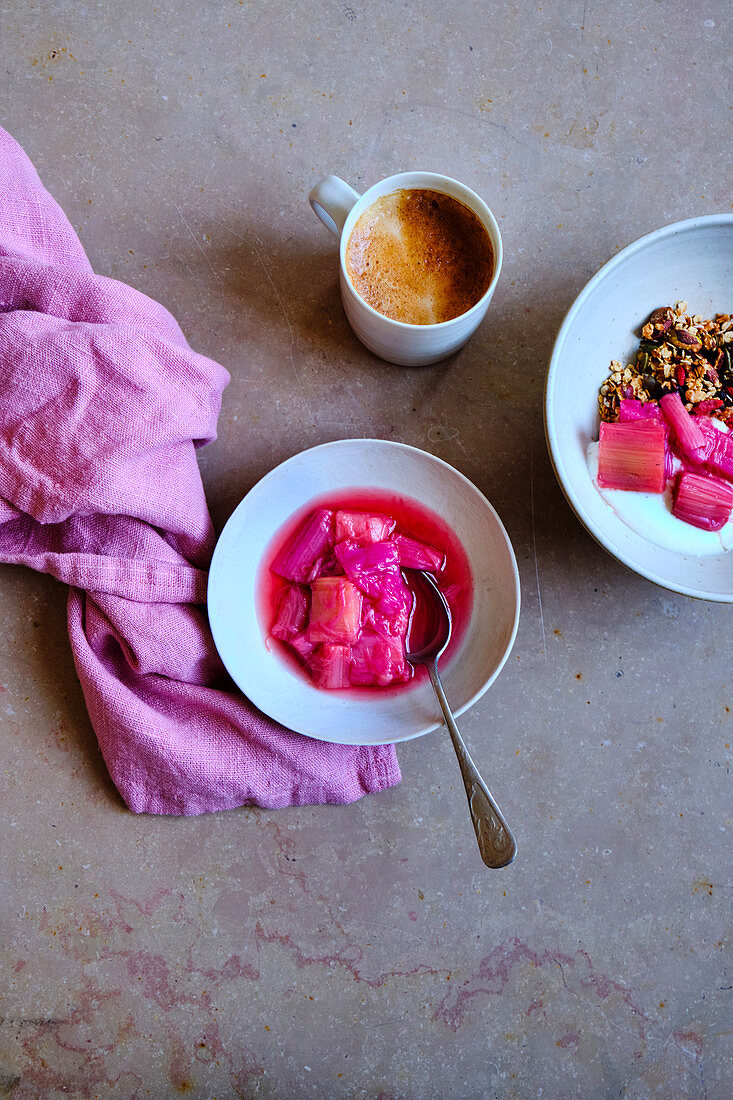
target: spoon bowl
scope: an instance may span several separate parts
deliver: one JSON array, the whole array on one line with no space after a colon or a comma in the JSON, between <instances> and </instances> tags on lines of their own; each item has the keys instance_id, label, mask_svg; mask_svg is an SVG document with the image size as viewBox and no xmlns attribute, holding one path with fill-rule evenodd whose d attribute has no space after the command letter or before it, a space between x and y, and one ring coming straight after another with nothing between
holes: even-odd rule
<instances>
[{"instance_id":1,"label":"spoon bowl","mask_svg":"<svg viewBox=\"0 0 733 1100\"><path fill-rule=\"evenodd\" d=\"M429 661L436 660L444 653L452 635L452 617L449 605L430 573L420 570L404 570L403 574L413 594L414 600L406 644L410 651L407 656L411 663L425 664Z\"/></svg>"},{"instance_id":2,"label":"spoon bowl","mask_svg":"<svg viewBox=\"0 0 733 1100\"><path fill-rule=\"evenodd\" d=\"M504 817L470 756L456 724L446 698L438 669L438 660L447 647L451 637L452 627L450 608L431 574L420 570L404 570L403 575L413 594L413 607L406 643L406 657L409 662L426 666L443 714L459 763L481 856L485 864L492 868L504 867L513 861L517 853L516 841Z\"/></svg>"}]
</instances>

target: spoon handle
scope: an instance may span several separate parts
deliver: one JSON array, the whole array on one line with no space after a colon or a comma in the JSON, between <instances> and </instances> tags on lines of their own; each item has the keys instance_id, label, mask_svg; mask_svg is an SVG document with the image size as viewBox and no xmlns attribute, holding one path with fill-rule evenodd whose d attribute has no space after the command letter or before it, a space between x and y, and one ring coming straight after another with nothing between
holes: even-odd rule
<instances>
[{"instance_id":1,"label":"spoon handle","mask_svg":"<svg viewBox=\"0 0 733 1100\"><path fill-rule=\"evenodd\" d=\"M492 868L500 868L512 862L517 853L517 845L510 829L500 810L479 773L465 745L449 707L437 667L437 661L429 665L429 674L444 716L458 760L468 800L469 808L481 855L485 864Z\"/></svg>"}]
</instances>

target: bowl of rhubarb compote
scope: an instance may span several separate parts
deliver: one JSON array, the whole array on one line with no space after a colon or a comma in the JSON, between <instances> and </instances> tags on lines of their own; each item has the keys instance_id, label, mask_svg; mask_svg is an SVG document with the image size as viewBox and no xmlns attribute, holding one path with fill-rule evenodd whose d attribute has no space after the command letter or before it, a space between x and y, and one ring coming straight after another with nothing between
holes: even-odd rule
<instances>
[{"instance_id":1,"label":"bowl of rhubarb compote","mask_svg":"<svg viewBox=\"0 0 733 1100\"><path fill-rule=\"evenodd\" d=\"M498 515L480 491L453 467L417 448L387 441L355 439L332 442L299 453L275 468L253 487L229 519L218 541L210 569L208 603L213 637L226 668L241 690L265 713L294 731L322 740L350 744L381 744L417 737L440 727L443 722L425 669L411 666L404 653L409 630L419 629L420 607L410 584L410 570L429 571L449 603L453 625L452 639L440 665L446 691L455 714L467 710L487 689L501 670L515 638L519 613L519 579L513 550Z\"/></svg>"},{"instance_id":2,"label":"bowl of rhubarb compote","mask_svg":"<svg viewBox=\"0 0 733 1100\"><path fill-rule=\"evenodd\" d=\"M600 544L631 570L667 589L706 600L733 602L733 262L733 214L702 216L662 227L621 250L594 275L570 308L560 328L549 365L545 397L545 423L548 446L559 483L580 520Z\"/></svg>"}]
</instances>

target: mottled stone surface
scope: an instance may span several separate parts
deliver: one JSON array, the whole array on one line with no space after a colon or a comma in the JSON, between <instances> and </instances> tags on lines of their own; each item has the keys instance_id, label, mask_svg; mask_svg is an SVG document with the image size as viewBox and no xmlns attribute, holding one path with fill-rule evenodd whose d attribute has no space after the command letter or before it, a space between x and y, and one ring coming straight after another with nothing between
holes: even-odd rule
<instances>
[{"instance_id":1,"label":"mottled stone surface","mask_svg":"<svg viewBox=\"0 0 733 1100\"><path fill-rule=\"evenodd\" d=\"M509 529L521 571L524 606L515 650L496 685L459 723L520 839L520 858L505 872L488 872L479 860L450 743L440 734L401 747L402 786L346 808L233 812L186 820L134 817L122 806L99 757L67 646L62 586L21 569L0 568L0 814L3 842L0 852L0 1096L148 1097L597 1098L721 1100L730 1095L731 1039L730 608L672 595L631 574L592 541L569 510L551 472L541 424L543 379L554 335L576 293L600 264L640 234L684 216L730 210L730 6L722 0L565 4L265 2L14 3L0 12L1 123L23 144L79 233L97 271L128 281L172 309L195 347L231 370L217 442L201 453L201 468L218 527L261 474L299 449L338 437L377 436L415 444L454 464L488 495ZM457 176L482 194L499 217L507 258L489 317L471 344L448 362L419 370L391 367L372 358L351 335L338 300L334 245L307 207L306 194L322 173L333 170L359 189L396 170L425 167Z\"/></svg>"}]
</instances>

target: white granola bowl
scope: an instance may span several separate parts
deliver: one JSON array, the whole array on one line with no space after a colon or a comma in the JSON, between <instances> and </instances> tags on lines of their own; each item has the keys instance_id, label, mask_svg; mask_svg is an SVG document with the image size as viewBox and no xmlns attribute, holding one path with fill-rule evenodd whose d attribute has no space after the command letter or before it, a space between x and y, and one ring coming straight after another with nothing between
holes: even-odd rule
<instances>
[{"instance_id":1,"label":"white granola bowl","mask_svg":"<svg viewBox=\"0 0 733 1100\"><path fill-rule=\"evenodd\" d=\"M439 515L453 530L466 552L473 579L473 603L470 619L455 649L441 661L441 674L449 702L457 716L475 703L497 677L512 647L518 626L520 598L518 569L509 538L494 509L476 487L455 469L427 452L402 444L379 440L352 439L332 442L300 452L274 469L251 489L229 519L217 543L210 570L208 596L209 618L216 647L235 683L258 708L290 729L323 741L359 745L392 743L417 737L442 727L443 721L433 689L426 677L402 690L357 692L320 690L290 667L267 641L268 624L260 620L257 596L258 575L265 551L280 527L312 499L336 491L367 487L410 497Z\"/></svg>"},{"instance_id":2,"label":"white granola bowl","mask_svg":"<svg viewBox=\"0 0 733 1100\"><path fill-rule=\"evenodd\" d=\"M702 216L665 226L634 242L608 261L590 280L571 307L560 328L550 360L545 393L545 423L547 443L558 481L575 513L593 537L623 564L642 576L667 589L710 601L733 602L733 551L703 557L661 548L624 523L598 493L589 473L586 458L587 444L599 436L598 393L613 358L626 363L638 347L640 328L654 308L686 299L692 312L706 316L733 311L733 214Z\"/></svg>"}]
</instances>

